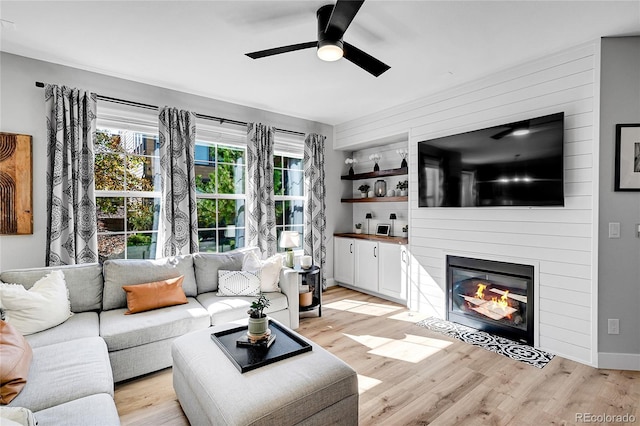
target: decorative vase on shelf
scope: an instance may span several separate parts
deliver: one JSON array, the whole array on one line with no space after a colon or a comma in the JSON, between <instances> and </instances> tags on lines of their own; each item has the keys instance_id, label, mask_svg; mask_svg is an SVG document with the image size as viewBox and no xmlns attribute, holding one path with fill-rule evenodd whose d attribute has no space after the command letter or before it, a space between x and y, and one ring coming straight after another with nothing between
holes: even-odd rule
<instances>
[{"instance_id":1,"label":"decorative vase on shelf","mask_svg":"<svg viewBox=\"0 0 640 426\"><path fill-rule=\"evenodd\" d=\"M374 172L376 172L380 170L380 168L377 162L376 162L374 166Z\"/></svg>"},{"instance_id":2,"label":"decorative vase on shelf","mask_svg":"<svg viewBox=\"0 0 640 426\"><path fill-rule=\"evenodd\" d=\"M355 173L353 167L354 166L351 166L348 172L349 176L353 176Z\"/></svg>"},{"instance_id":3,"label":"decorative vase on shelf","mask_svg":"<svg viewBox=\"0 0 640 426\"><path fill-rule=\"evenodd\" d=\"M361 198L367 198L368 193L366 192L361 192Z\"/></svg>"},{"instance_id":4,"label":"decorative vase on shelf","mask_svg":"<svg viewBox=\"0 0 640 426\"><path fill-rule=\"evenodd\" d=\"M368 194L368 198L373 198L374 196L374 192L373 190L369 190L367 196Z\"/></svg>"},{"instance_id":5,"label":"decorative vase on shelf","mask_svg":"<svg viewBox=\"0 0 640 426\"><path fill-rule=\"evenodd\" d=\"M362 229L360 228L356 228L355 230L355 234L360 234L362 233Z\"/></svg>"},{"instance_id":6,"label":"decorative vase on shelf","mask_svg":"<svg viewBox=\"0 0 640 426\"><path fill-rule=\"evenodd\" d=\"M408 195L408 191L406 190L400 190L400 196L406 196Z\"/></svg>"},{"instance_id":7,"label":"decorative vase on shelf","mask_svg":"<svg viewBox=\"0 0 640 426\"><path fill-rule=\"evenodd\" d=\"M401 164L400 168L407 168L408 166L407 162L405 158L403 158Z\"/></svg>"}]
</instances>

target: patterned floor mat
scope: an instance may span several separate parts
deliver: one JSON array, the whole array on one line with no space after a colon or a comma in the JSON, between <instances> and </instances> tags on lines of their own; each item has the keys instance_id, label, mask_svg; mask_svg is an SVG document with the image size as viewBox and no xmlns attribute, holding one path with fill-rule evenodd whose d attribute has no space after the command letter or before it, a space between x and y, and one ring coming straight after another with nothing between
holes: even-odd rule
<instances>
[{"instance_id":1,"label":"patterned floor mat","mask_svg":"<svg viewBox=\"0 0 640 426\"><path fill-rule=\"evenodd\" d=\"M436 318L430 317L415 324L417 325L442 334L452 337L465 342L528 364L538 368L543 368L555 356L527 345L521 344L505 338L497 336L465 326Z\"/></svg>"}]
</instances>

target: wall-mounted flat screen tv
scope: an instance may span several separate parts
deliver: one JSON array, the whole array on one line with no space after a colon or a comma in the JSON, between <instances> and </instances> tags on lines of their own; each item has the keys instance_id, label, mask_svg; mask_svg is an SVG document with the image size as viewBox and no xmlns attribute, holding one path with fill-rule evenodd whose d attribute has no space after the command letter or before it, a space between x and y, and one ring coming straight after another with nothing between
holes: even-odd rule
<instances>
[{"instance_id":1,"label":"wall-mounted flat screen tv","mask_svg":"<svg viewBox=\"0 0 640 426\"><path fill-rule=\"evenodd\" d=\"M481 207L504 206L564 206L564 172L563 153L564 131L564 112L424 141L418 143L418 159L419 207Z\"/></svg>"}]
</instances>

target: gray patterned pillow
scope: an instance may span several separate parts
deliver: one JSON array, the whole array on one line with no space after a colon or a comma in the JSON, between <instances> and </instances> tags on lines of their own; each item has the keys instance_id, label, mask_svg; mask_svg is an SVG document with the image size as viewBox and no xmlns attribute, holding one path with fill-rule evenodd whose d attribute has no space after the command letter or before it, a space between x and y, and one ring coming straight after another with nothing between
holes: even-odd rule
<instances>
[{"instance_id":1,"label":"gray patterned pillow","mask_svg":"<svg viewBox=\"0 0 640 426\"><path fill-rule=\"evenodd\" d=\"M261 286L261 281L259 275L251 272L243 271L236 271L218 270L218 296L256 296L260 294Z\"/></svg>"}]
</instances>

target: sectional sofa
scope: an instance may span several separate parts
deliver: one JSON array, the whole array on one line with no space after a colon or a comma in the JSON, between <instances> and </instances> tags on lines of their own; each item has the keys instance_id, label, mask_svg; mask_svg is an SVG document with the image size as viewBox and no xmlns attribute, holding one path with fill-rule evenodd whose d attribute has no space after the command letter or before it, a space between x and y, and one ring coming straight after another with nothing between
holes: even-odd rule
<instances>
[{"instance_id":1,"label":"sectional sofa","mask_svg":"<svg viewBox=\"0 0 640 426\"><path fill-rule=\"evenodd\" d=\"M200 253L155 260L108 260L103 265L95 264L3 271L0 275L0 282L21 284L28 289L38 280L54 269L63 271L73 314L67 321L55 327L26 336L33 350L33 358L26 386L8 406L25 407L34 412L39 425L104 425L119 424L118 415L113 398L114 383L172 366L171 344L175 338L190 332L223 323L246 318L248 306L255 297L217 296L218 270L240 270L245 253L252 251L259 253L256 247L225 253ZM123 285L141 284L180 276L184 276L183 287L188 303L127 315L127 301ZM298 273L291 268L281 268L279 279L279 292L268 293L271 305L265 312L270 316L293 329L298 328Z\"/></svg>"}]
</instances>

